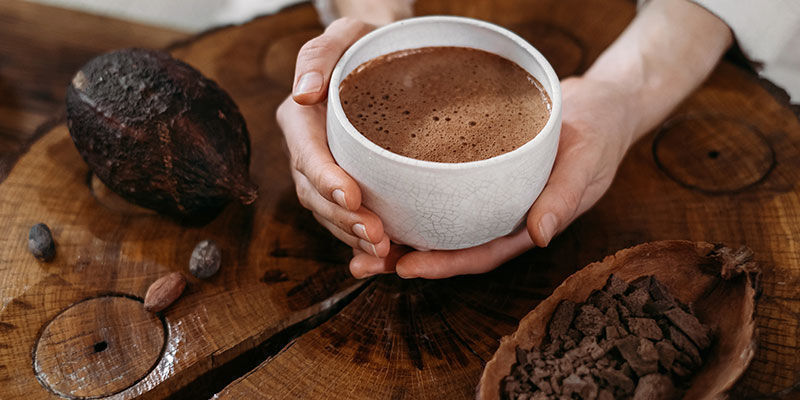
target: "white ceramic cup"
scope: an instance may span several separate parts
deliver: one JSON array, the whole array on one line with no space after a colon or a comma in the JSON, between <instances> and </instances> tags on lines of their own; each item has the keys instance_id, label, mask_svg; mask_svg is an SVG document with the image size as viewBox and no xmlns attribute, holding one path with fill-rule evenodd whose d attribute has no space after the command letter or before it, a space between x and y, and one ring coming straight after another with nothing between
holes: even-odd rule
<instances>
[{"instance_id":1,"label":"white ceramic cup","mask_svg":"<svg viewBox=\"0 0 800 400\"><path fill-rule=\"evenodd\" d=\"M547 182L556 155L561 125L561 95L559 79L543 55L517 35L499 26L473 19L449 16L431 16L407 19L379 28L360 39L347 50L336 65L330 81L327 117L327 139L332 154L337 163L357 181L362 191L362 204L381 218L385 231L393 241L421 249L460 249L479 245L512 232L524 222L527 212ZM347 118L340 103L339 84L351 71L368 60L396 51L430 46L454 46L475 48L496 54L516 63L539 81L551 100L550 117L544 128L530 141L514 150L488 159L461 163L443 163L413 159L385 150L360 134Z\"/></svg>"}]
</instances>

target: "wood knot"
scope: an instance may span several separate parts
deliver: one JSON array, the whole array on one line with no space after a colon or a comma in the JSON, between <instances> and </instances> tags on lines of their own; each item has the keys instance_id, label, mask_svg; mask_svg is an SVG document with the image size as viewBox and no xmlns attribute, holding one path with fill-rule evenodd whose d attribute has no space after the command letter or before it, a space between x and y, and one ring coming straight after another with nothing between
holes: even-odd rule
<instances>
[{"instance_id":1,"label":"wood knot","mask_svg":"<svg viewBox=\"0 0 800 400\"><path fill-rule=\"evenodd\" d=\"M678 116L664 123L656 135L652 149L655 163L668 177L684 187L707 194L721 194L741 192L765 180L776 163L775 153L769 142L757 128L744 122L723 116L709 115Z\"/></svg>"}]
</instances>

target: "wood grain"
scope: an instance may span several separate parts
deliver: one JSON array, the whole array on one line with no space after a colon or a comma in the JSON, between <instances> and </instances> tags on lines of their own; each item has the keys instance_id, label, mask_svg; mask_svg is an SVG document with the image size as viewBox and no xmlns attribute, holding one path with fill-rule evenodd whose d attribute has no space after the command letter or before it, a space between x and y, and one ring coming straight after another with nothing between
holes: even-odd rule
<instances>
[{"instance_id":1,"label":"wood grain","mask_svg":"<svg viewBox=\"0 0 800 400\"><path fill-rule=\"evenodd\" d=\"M764 269L763 292L755 314L760 343L752 366L734 389L738 398L792 397L800 379L800 293L800 193L800 123L786 105L770 95L753 75L724 62L701 88L679 108L670 121L632 147L607 195L547 248L533 250L491 273L439 281L403 280L390 276L359 282L348 276L346 265L350 251L322 229L297 202L273 111L289 92L296 50L321 30L311 5L301 5L241 26L220 28L173 47L173 53L221 84L239 105L252 136L251 176L261 188L261 196L252 208L232 206L205 227L184 227L158 216L126 209L94 186L63 125L54 126L29 148L0 186L0 220L7 233L0 242L0 374L0 398L45 398L54 396L34 377L33 350L47 324L88 300L113 294L141 298L151 282L169 271L185 271L193 246L207 237L220 244L224 263L219 273L208 281L191 280L184 296L163 314L167 332L165 347L153 369L114 396L120 398L200 397L210 389L192 390L213 380L223 384L241 376L218 394L220 398L471 398L484 364L492 356L502 336L513 332L520 318L551 293L557 285L578 268L622 248L650 240L683 239L750 246ZM582 72L623 29L636 11L627 0L507 0L492 2L430 0L417 2L417 14L459 14L487 19L512 28L543 50L561 76ZM58 247L58 257L50 264L37 263L25 250L28 227L41 220L52 227ZM115 389L85 356L87 380L61 381L70 393L111 394ZM117 357L127 378L140 373L146 361ZM125 314L103 323L125 338ZM249 357L256 369L238 366L241 357ZM77 329L60 333L66 338L83 337Z\"/></svg>"},{"instance_id":2,"label":"wood grain","mask_svg":"<svg viewBox=\"0 0 800 400\"><path fill-rule=\"evenodd\" d=\"M492 273L478 277L464 277L441 282L399 282L393 277L383 277L331 320L298 339L294 344L221 392L219 398L282 398L326 396L332 398L472 398L482 366L499 344L499 338L513 331L519 318L532 308L573 270L622 248L647 241L679 238L751 245L766 270L762 300L757 310L757 325L762 338L752 366L733 391L736 398L795 397L800 361L797 356L800 260L795 249L800 232L800 199L797 192L800 125L788 106L774 99L750 74L729 64L722 64L704 86L680 107L669 122L636 144L626 159L610 191L598 205L546 248L534 250ZM622 29L633 15L633 8L628 2L588 2L582 7L568 2L542 1L533 3L508 1L489 3L433 1L418 3L418 12L469 15L512 26L535 46L542 42L559 75L581 72ZM678 156L678 149L654 147L656 137L664 138L670 131L692 136L692 141L682 140L684 153ZM670 177L682 168L682 176L705 190L698 190ZM784 308L773 305L777 288ZM546 43L565 43L557 47Z\"/></svg>"},{"instance_id":3,"label":"wood grain","mask_svg":"<svg viewBox=\"0 0 800 400\"><path fill-rule=\"evenodd\" d=\"M134 361L135 354L115 358L118 371L133 371L116 382L98 383L108 379L106 367L89 357L77 358L79 374L65 372L54 386L61 394L103 396L118 392L118 398L166 396L286 329L330 308L362 284L349 276L346 266L351 250L326 233L297 202L281 138L274 119L274 108L288 93L288 88L263 78L262 58L277 35L319 28L312 6L291 10L278 17L260 19L249 25L261 34L235 29L209 34L175 50L175 55L193 65L227 89L242 108L253 136L252 178L262 189L258 203L251 208L233 205L205 227L185 227L157 215L119 211L108 207L107 195L95 197L90 189L89 170L76 151L64 124L54 127L31 146L0 186L0 215L6 234L0 237L0 300L7 306L0 310L0 398L43 398L54 395L35 378L32 363L39 361L30 355L45 325L57 315L70 315L87 300L111 292L141 299L152 281L171 271L187 272L190 253L199 240L211 239L219 244L223 255L221 272L207 280L191 279L183 297L163 313L167 327L165 347L153 368L143 376L132 378L147 363L145 351ZM57 258L49 264L38 263L25 249L28 228L40 220L51 226L57 245ZM102 329L124 338L129 328L129 314L118 312L101 321ZM58 337L75 338L64 343L85 346L83 325L71 324ZM275 61L293 63L294 48L274 57ZM218 62L241 59L240 63ZM120 388L123 381L133 385Z\"/></svg>"},{"instance_id":4,"label":"wood grain","mask_svg":"<svg viewBox=\"0 0 800 400\"><path fill-rule=\"evenodd\" d=\"M68 397L96 397L122 391L144 377L157 364L165 345L166 327L164 322L155 315L144 310L140 300L121 295L112 295L87 299L66 309L46 324L35 346L33 355L36 377L46 388L56 394ZM76 381L85 383L75 386Z\"/></svg>"}]
</instances>

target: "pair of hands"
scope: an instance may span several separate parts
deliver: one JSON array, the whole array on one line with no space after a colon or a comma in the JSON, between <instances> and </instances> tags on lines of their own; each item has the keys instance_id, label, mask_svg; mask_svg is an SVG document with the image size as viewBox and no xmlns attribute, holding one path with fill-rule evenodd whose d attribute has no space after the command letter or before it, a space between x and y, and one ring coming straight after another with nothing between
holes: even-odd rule
<instances>
[{"instance_id":1,"label":"pair of hands","mask_svg":"<svg viewBox=\"0 0 800 400\"><path fill-rule=\"evenodd\" d=\"M348 47L374 27L346 17L333 22L322 35L306 43L298 54L293 92L277 110L277 120L283 131L290 155L292 174L301 205L313 212L314 217L335 236L352 247L354 256L350 262L350 271L357 279L383 273L395 273L404 278L443 278L457 275L487 272L534 246L545 247L553 237L594 204L609 187L619 164L631 143L634 132L634 125L627 122L630 115L624 94L612 83L579 78L562 80L563 122L557 157L548 183L528 213L526 228L476 247L459 250L421 252L391 243L383 228L380 218L361 204L361 192L357 183L336 164L328 148L326 136L326 97L330 76L337 61Z\"/></svg>"}]
</instances>

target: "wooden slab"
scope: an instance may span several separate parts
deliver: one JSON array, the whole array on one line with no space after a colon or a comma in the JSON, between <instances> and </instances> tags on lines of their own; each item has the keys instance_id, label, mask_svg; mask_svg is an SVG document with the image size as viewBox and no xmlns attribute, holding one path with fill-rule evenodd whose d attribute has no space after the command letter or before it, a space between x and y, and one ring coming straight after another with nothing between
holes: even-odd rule
<instances>
[{"instance_id":1,"label":"wooden slab","mask_svg":"<svg viewBox=\"0 0 800 400\"><path fill-rule=\"evenodd\" d=\"M410 398L419 399L472 398L483 366L497 347L499 338L514 331L515 323L575 269L620 249L646 241L678 238L750 245L765 269L763 293L757 313L760 344L753 366L735 388L735 398L789 397L800 380L798 360L800 259L796 248L800 230L800 200L797 189L800 161L800 124L789 108L773 99L752 76L728 64L722 64L707 83L685 103L663 127L638 142L627 157L614 184L602 201L545 249L535 249L490 274L432 282L403 282L391 276L380 279L329 321L301 337L289 347L222 391L217 398ZM623 28L634 13L629 2L560 2L556 1L475 3L442 1L418 3L420 13L450 13L483 18L512 27L545 53L561 76L582 71Z\"/></svg>"},{"instance_id":2,"label":"wooden slab","mask_svg":"<svg viewBox=\"0 0 800 400\"><path fill-rule=\"evenodd\" d=\"M213 31L173 47L173 53L220 83L238 103L248 123L253 143L252 175L261 188L261 197L251 209L233 206L205 227L186 228L161 217L121 210L103 194L93 195L87 171L62 124L44 135L18 162L0 188L0 221L8 232L0 240L0 398L111 395L118 398L206 397L218 391L221 398L472 398L484 362L492 356L500 337L513 331L518 321L572 271L621 248L656 239L706 240L751 246L765 270L763 292L757 311L760 345L753 365L735 390L738 397L789 396L799 380L800 268L800 200L797 188L800 175L800 124L787 107L768 94L754 77L726 63L720 66L709 81L675 113L674 119L632 147L608 195L547 248L534 250L489 274L438 281L404 281L392 276L357 282L346 273L349 250L320 228L296 200L273 113L290 89L295 53L302 43L321 32L311 5L304 5L239 26ZM582 72L619 33L635 13L626 0L509 0L490 2L431 0L417 4L418 14L460 14L491 20L516 30L546 54L562 77ZM156 320L132 311L152 281L170 271L186 271L189 254L197 240L216 239L223 251L223 270L208 281L191 280L185 296ZM40 220L53 227L59 254L51 264L37 263L26 251L27 228ZM121 378L110 383L108 370Z\"/></svg>"},{"instance_id":3,"label":"wooden slab","mask_svg":"<svg viewBox=\"0 0 800 400\"><path fill-rule=\"evenodd\" d=\"M94 397L115 394L124 399L139 396L164 397L294 325L330 308L362 284L349 276L346 266L351 251L324 231L297 202L280 134L274 119L274 110L289 91L286 77L300 44L320 31L314 10L309 5L251 23L248 29L220 30L175 49L175 55L195 66L227 89L240 106L252 132L252 175L262 192L257 204L249 208L233 206L205 227L183 227L165 218L144 213L115 211L104 196L100 202L89 186L89 171L73 146L65 125L58 125L36 142L19 160L0 188L0 217L5 233L0 240L0 300L4 306L0 312L0 398L43 398L56 394L75 397ZM135 311L151 282L170 271L188 272L188 259L195 244L206 237L218 242L223 252L223 266L219 274L206 281L192 279L182 299L156 319ZM27 230L39 220L51 226L57 243L57 257L51 264L38 263L27 251ZM265 65L277 76L273 79L265 75ZM91 306L109 302L121 304L114 306Z\"/></svg>"}]
</instances>

